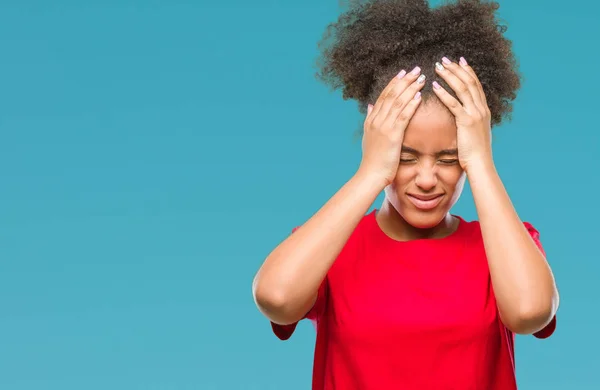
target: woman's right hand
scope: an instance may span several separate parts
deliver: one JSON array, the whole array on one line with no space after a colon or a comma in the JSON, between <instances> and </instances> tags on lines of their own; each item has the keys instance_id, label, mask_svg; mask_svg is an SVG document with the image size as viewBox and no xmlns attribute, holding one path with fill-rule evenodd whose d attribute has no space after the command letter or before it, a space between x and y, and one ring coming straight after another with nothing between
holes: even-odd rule
<instances>
[{"instance_id":1,"label":"woman's right hand","mask_svg":"<svg viewBox=\"0 0 600 390\"><path fill-rule=\"evenodd\" d=\"M363 155L359 170L369 176L375 176L382 179L387 187L395 178L399 164L403 139L405 130L421 101L420 91L425 83L425 75L421 75L421 68L417 67L408 74L404 71L400 72L386 87L380 95L374 106L369 104L367 116L364 125L364 133L362 143Z\"/></svg>"}]
</instances>

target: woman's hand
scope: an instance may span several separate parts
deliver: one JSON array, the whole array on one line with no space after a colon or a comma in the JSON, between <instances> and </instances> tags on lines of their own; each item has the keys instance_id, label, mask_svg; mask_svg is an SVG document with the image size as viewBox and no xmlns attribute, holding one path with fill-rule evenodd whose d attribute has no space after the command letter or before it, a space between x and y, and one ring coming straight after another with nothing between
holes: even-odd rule
<instances>
[{"instance_id":1,"label":"woman's hand","mask_svg":"<svg viewBox=\"0 0 600 390\"><path fill-rule=\"evenodd\" d=\"M438 97L449 109L455 117L457 128L457 144L459 161L461 166L467 173L470 166L483 162L492 162L491 133L491 115L482 86L475 73L462 56L459 63L454 63L444 57L441 64L436 62L436 73L453 89L459 100L455 98L436 82L433 82L434 92Z\"/></svg>"},{"instance_id":2,"label":"woman's hand","mask_svg":"<svg viewBox=\"0 0 600 390\"><path fill-rule=\"evenodd\" d=\"M417 67L407 74L403 69L387 86L380 95L374 106L369 105L368 112L364 125L363 145L363 155L359 171L380 178L387 187L395 177L398 168L404 134L405 130L421 101L420 91L425 83L425 75L420 75L421 69Z\"/></svg>"},{"instance_id":3,"label":"woman's hand","mask_svg":"<svg viewBox=\"0 0 600 390\"><path fill-rule=\"evenodd\" d=\"M483 89L475 73L462 56L458 64L442 59L443 64L436 64L436 72L456 93L458 100L453 97L441 87L435 84L433 89L442 102L448 107L455 117L457 128L457 140L460 164L468 174L479 220L496 301L500 318L506 327L516 334L535 334L548 326L555 316L559 302L555 281L540 244L533 239L532 234L538 235L536 231L525 226L517 214L498 174L493 165L491 145L491 117Z\"/></svg>"}]
</instances>

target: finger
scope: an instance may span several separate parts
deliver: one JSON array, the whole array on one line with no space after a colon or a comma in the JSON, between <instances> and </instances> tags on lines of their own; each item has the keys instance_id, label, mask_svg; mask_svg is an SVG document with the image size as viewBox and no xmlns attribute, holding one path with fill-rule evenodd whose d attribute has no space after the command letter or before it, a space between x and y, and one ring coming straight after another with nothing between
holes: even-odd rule
<instances>
[{"instance_id":1,"label":"finger","mask_svg":"<svg viewBox=\"0 0 600 390\"><path fill-rule=\"evenodd\" d=\"M396 130L405 130L409 122L414 115L422 100L420 91L417 91L413 98L408 102L404 108L395 119L392 127Z\"/></svg>"},{"instance_id":2,"label":"finger","mask_svg":"<svg viewBox=\"0 0 600 390\"><path fill-rule=\"evenodd\" d=\"M406 106L412 101L419 91L423 88L425 84L426 76L422 74L411 84L397 97L394 100L390 102L390 107L386 117L383 123L388 123L393 124L398 116L402 113Z\"/></svg>"},{"instance_id":3,"label":"finger","mask_svg":"<svg viewBox=\"0 0 600 390\"><path fill-rule=\"evenodd\" d=\"M434 92L439 99L451 112L455 117L459 117L464 114L464 108L459 101L455 98L438 83L435 80L432 84Z\"/></svg>"},{"instance_id":4,"label":"finger","mask_svg":"<svg viewBox=\"0 0 600 390\"><path fill-rule=\"evenodd\" d=\"M479 91L480 97L483 103L487 106L487 101L486 97L485 92L481 83L473 68L469 65L464 57L460 57L459 61L459 65L472 76L475 80Z\"/></svg>"},{"instance_id":5,"label":"finger","mask_svg":"<svg viewBox=\"0 0 600 390\"><path fill-rule=\"evenodd\" d=\"M474 105L479 111L483 113L485 111L486 105L482 99L481 100L481 95L477 80L477 78L472 76L462 65L450 61L445 57L443 58L444 66L447 69L460 79L468 88L471 95L473 99ZM463 61L464 59L462 56L461 58Z\"/></svg>"},{"instance_id":6,"label":"finger","mask_svg":"<svg viewBox=\"0 0 600 390\"><path fill-rule=\"evenodd\" d=\"M404 77L406 74L406 70L401 70L386 86L379 95L378 98L373 106L371 111L374 115L373 114L371 118L375 117L377 113L380 109L383 102L389 93L391 89L395 87Z\"/></svg>"},{"instance_id":7,"label":"finger","mask_svg":"<svg viewBox=\"0 0 600 390\"><path fill-rule=\"evenodd\" d=\"M381 94L373 109L373 118L377 118L381 120L385 119L392 105L396 100L406 89L410 85L417 80L422 70L417 66L411 72L407 73L402 70Z\"/></svg>"},{"instance_id":8,"label":"finger","mask_svg":"<svg viewBox=\"0 0 600 390\"><path fill-rule=\"evenodd\" d=\"M468 110L478 109L473 96L472 86L468 82L464 82L457 74L457 73L464 77L466 71L462 74L455 69L459 66L449 61L445 56L442 60L444 65L438 62L435 65L436 73L449 85L456 94L463 106ZM478 94L474 96L478 96Z\"/></svg>"}]
</instances>

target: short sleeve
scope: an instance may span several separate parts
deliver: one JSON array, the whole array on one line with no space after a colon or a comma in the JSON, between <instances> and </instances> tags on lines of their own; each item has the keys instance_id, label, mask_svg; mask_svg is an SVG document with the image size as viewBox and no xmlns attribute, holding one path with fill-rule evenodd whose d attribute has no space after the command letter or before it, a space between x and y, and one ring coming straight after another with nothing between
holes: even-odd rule
<instances>
[{"instance_id":1,"label":"short sleeve","mask_svg":"<svg viewBox=\"0 0 600 390\"><path fill-rule=\"evenodd\" d=\"M316 324L320 317L324 314L327 299L328 289L327 276L320 285L315 303L311 309L306 313L302 319L308 319L312 321ZM271 322L271 326L274 333L280 340L286 340L290 338L294 332L298 324L298 322L286 325L281 325ZM292 233L296 231L298 227L293 229Z\"/></svg>"},{"instance_id":2,"label":"short sleeve","mask_svg":"<svg viewBox=\"0 0 600 390\"><path fill-rule=\"evenodd\" d=\"M544 339L550 337L554 332L556 328L557 323L556 314L552 319L549 324L539 331L533 334L535 338ZM530 235L540 250L545 256L546 254L541 242L540 238L540 234L538 230L531 224L526 221L524 224L528 231Z\"/></svg>"}]
</instances>

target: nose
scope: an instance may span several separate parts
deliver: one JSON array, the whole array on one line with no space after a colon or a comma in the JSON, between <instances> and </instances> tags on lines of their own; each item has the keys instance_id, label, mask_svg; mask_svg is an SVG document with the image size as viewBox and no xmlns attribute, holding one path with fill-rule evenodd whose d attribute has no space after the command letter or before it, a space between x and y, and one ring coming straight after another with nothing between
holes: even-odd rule
<instances>
[{"instance_id":1,"label":"nose","mask_svg":"<svg viewBox=\"0 0 600 390\"><path fill-rule=\"evenodd\" d=\"M435 167L427 166L429 164L420 164L415 180L415 184L421 189L426 192L432 190L436 186L438 181L437 174Z\"/></svg>"}]
</instances>

